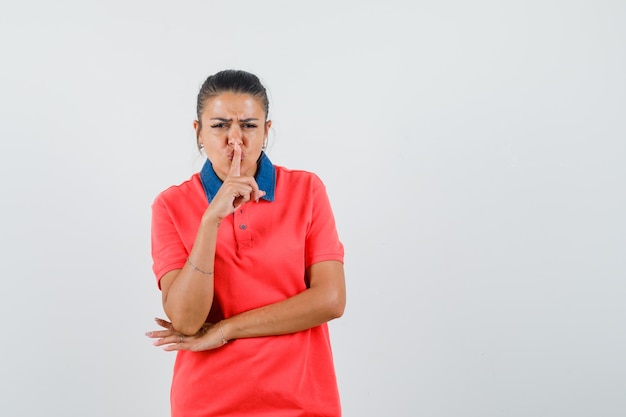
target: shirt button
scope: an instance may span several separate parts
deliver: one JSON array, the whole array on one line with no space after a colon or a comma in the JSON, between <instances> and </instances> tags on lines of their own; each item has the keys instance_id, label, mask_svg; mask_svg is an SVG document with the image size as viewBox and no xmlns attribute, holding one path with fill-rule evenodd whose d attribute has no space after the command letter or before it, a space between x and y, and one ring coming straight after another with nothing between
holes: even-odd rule
<instances>
[{"instance_id":1,"label":"shirt button","mask_svg":"<svg viewBox=\"0 0 626 417\"><path fill-rule=\"evenodd\" d=\"M239 226L241 230L246 230L247 228L246 224L242 224Z\"/></svg>"}]
</instances>

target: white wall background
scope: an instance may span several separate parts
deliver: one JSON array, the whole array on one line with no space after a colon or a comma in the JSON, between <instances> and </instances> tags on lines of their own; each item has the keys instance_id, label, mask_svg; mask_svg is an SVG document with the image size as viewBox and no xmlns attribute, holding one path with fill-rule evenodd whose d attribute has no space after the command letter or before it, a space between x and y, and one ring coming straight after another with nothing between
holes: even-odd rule
<instances>
[{"instance_id":1,"label":"white wall background","mask_svg":"<svg viewBox=\"0 0 626 417\"><path fill-rule=\"evenodd\" d=\"M142 333L155 328L151 318L162 314L149 254L150 203L159 191L192 175L200 166L192 128L197 90L207 75L225 68L242 68L259 74L270 90L274 130L269 155L276 164L316 171L326 182L346 249L349 302L345 316L331 325L345 416L626 416L626 231L625 170L626 144L626 3L622 1L314 1L40 1L3 2L0 8L0 153L2 276L1 282L0 413L7 416L167 416L172 356L152 347Z\"/></svg>"}]
</instances>

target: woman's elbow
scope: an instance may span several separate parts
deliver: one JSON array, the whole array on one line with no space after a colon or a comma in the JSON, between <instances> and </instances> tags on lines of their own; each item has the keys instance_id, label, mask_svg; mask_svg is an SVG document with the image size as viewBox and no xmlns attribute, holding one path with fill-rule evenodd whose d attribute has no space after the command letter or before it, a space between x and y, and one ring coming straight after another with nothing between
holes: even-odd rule
<instances>
[{"instance_id":1,"label":"woman's elbow","mask_svg":"<svg viewBox=\"0 0 626 417\"><path fill-rule=\"evenodd\" d=\"M175 330L184 335L189 336L194 335L199 332L201 328L203 323L197 324L199 323L188 321L178 321L172 320L172 324Z\"/></svg>"},{"instance_id":2,"label":"woman's elbow","mask_svg":"<svg viewBox=\"0 0 626 417\"><path fill-rule=\"evenodd\" d=\"M326 303L326 310L330 320L339 318L343 315L345 310L346 300L345 292L341 291L336 291L331 294L329 294Z\"/></svg>"},{"instance_id":3,"label":"woman's elbow","mask_svg":"<svg viewBox=\"0 0 626 417\"><path fill-rule=\"evenodd\" d=\"M199 317L190 317L180 314L168 314L174 330L184 335L190 336L196 334L201 328L205 321Z\"/></svg>"},{"instance_id":4,"label":"woman's elbow","mask_svg":"<svg viewBox=\"0 0 626 417\"><path fill-rule=\"evenodd\" d=\"M174 329L175 329L180 333L186 336L192 336L200 331L201 326L197 326L194 324L181 323L183 324L174 325Z\"/></svg>"}]
</instances>

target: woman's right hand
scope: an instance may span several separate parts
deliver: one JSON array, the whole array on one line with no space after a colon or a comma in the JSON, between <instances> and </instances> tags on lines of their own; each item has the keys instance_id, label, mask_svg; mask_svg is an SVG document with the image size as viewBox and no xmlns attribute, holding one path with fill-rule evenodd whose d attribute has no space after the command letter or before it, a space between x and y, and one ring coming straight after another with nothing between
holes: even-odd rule
<instances>
[{"instance_id":1,"label":"woman's right hand","mask_svg":"<svg viewBox=\"0 0 626 417\"><path fill-rule=\"evenodd\" d=\"M206 211L204 215L217 220L218 223L233 212L242 205L252 200L257 201L266 194L264 191L260 190L254 177L241 177L241 146L235 143L233 157L228 175Z\"/></svg>"}]
</instances>

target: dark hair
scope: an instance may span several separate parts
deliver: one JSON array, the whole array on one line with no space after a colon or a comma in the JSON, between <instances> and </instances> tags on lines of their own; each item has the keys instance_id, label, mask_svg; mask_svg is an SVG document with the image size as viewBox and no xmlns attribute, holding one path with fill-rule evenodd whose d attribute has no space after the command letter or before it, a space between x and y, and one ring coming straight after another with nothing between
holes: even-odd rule
<instances>
[{"instance_id":1,"label":"dark hair","mask_svg":"<svg viewBox=\"0 0 626 417\"><path fill-rule=\"evenodd\" d=\"M268 116L269 103L266 90L257 76L251 73L240 70L223 70L213 75L209 76L203 84L197 96L197 117L199 124L201 121L201 115L207 100L222 93L227 92L252 95L260 100L265 112L266 120Z\"/></svg>"}]
</instances>

